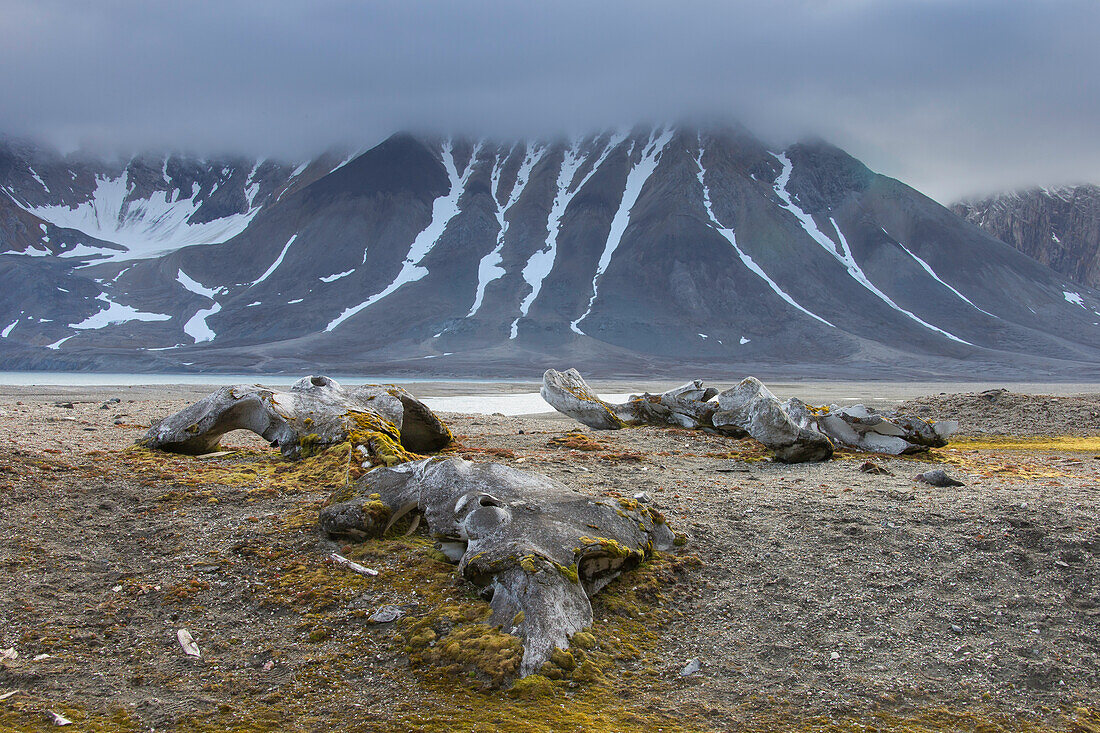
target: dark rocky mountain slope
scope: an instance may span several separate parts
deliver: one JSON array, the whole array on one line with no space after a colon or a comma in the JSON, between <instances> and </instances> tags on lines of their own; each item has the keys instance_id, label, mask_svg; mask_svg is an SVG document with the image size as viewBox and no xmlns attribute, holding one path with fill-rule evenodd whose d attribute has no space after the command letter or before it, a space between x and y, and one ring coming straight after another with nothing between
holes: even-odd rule
<instances>
[{"instance_id":1,"label":"dark rocky mountain slope","mask_svg":"<svg viewBox=\"0 0 1100 733\"><path fill-rule=\"evenodd\" d=\"M1093 184L1055 188L1040 188L1000 195L984 199L961 202L951 207L954 212L1001 240L1075 281L1093 288L1100 287L1100 187Z\"/></svg>"},{"instance_id":2,"label":"dark rocky mountain slope","mask_svg":"<svg viewBox=\"0 0 1100 733\"><path fill-rule=\"evenodd\" d=\"M502 142L397 135L346 162L334 156L297 167L271 162L142 157L113 167L12 147L0 151L0 283L0 368L271 371L533 375L548 366L577 365L591 374L785 374L824 377L934 375L1082 376L1100 365L1100 295L1022 254L902 183L876 174L839 149L815 140L774 152L741 128L638 127L569 140Z\"/></svg>"}]
</instances>

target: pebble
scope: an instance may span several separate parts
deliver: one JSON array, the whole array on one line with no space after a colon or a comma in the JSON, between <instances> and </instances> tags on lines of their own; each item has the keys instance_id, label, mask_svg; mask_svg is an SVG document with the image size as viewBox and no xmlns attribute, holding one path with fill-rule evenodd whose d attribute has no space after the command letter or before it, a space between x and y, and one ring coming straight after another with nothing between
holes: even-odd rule
<instances>
[{"instance_id":1,"label":"pebble","mask_svg":"<svg viewBox=\"0 0 1100 733\"><path fill-rule=\"evenodd\" d=\"M404 612L399 607L392 605L384 605L375 610L367 619L372 623L381 624L386 623L390 623L399 619L404 616Z\"/></svg>"},{"instance_id":2,"label":"pebble","mask_svg":"<svg viewBox=\"0 0 1100 733\"><path fill-rule=\"evenodd\" d=\"M964 483L951 477L943 469L937 469L916 475L913 480L938 487L964 486Z\"/></svg>"},{"instance_id":3,"label":"pebble","mask_svg":"<svg viewBox=\"0 0 1100 733\"><path fill-rule=\"evenodd\" d=\"M701 670L702 666L701 662L699 658L693 658L684 666L680 673L681 677L688 677L697 673Z\"/></svg>"}]
</instances>

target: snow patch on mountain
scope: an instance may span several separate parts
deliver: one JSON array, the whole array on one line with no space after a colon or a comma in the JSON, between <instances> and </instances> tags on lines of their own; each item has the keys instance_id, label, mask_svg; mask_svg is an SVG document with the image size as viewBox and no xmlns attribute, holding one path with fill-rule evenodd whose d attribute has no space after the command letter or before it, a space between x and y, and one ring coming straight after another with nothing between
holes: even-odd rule
<instances>
[{"instance_id":1,"label":"snow patch on mountain","mask_svg":"<svg viewBox=\"0 0 1100 733\"><path fill-rule=\"evenodd\" d=\"M187 290L193 293L213 299L215 295L224 292L224 288L211 289L204 286L185 274L183 270L179 268L176 280Z\"/></svg>"},{"instance_id":2,"label":"snow patch on mountain","mask_svg":"<svg viewBox=\"0 0 1100 733\"><path fill-rule=\"evenodd\" d=\"M272 264L257 280L253 281L249 287L252 287L268 279L282 263L287 252L296 239L298 235L294 234L289 239L276 259Z\"/></svg>"},{"instance_id":3,"label":"snow patch on mountain","mask_svg":"<svg viewBox=\"0 0 1100 733\"><path fill-rule=\"evenodd\" d=\"M821 231L812 217L793 202L786 188L793 170L793 164L785 153L772 155L781 163L782 170L774 185L774 189L781 202L782 206L796 216L804 231L844 266L853 279L893 309L905 315L927 329L937 332L954 341L968 345L972 344L950 333L923 320L911 312L901 307L872 283L855 260L849 248L845 237L834 219L830 217L830 221L838 236L840 252L836 243Z\"/></svg>"},{"instance_id":4,"label":"snow patch on mountain","mask_svg":"<svg viewBox=\"0 0 1100 733\"><path fill-rule=\"evenodd\" d=\"M103 248L88 248L89 253L100 254L114 261L149 258L190 245L222 243L243 231L259 210L258 206L243 214L235 214L207 222L192 222L191 218L202 204L198 184L193 185L190 197L172 199L172 191L157 192L147 199L128 199L132 189L127 173L115 177L97 176L95 189L89 199L73 206L61 204L36 207L21 205L28 212L56 226L78 230L93 237L124 246L125 251Z\"/></svg>"},{"instance_id":5,"label":"snow patch on mountain","mask_svg":"<svg viewBox=\"0 0 1100 733\"><path fill-rule=\"evenodd\" d=\"M53 350L59 350L62 344L74 337L70 335L50 344L46 345L45 348Z\"/></svg>"},{"instance_id":6,"label":"snow patch on mountain","mask_svg":"<svg viewBox=\"0 0 1100 733\"><path fill-rule=\"evenodd\" d=\"M667 128L658 136L657 130L653 131L638 163L632 166L628 174L620 204L613 219L607 240L592 280L592 292L585 311L580 317L570 323L571 330L580 335L585 335L578 325L587 318L598 295L598 284L620 243L623 235L629 223L630 212L636 203L642 189L656 168L662 152L671 140L674 132L673 128Z\"/></svg>"},{"instance_id":7,"label":"snow patch on mountain","mask_svg":"<svg viewBox=\"0 0 1100 733\"><path fill-rule=\"evenodd\" d=\"M1081 295L1077 292L1067 291L1063 291L1064 299L1068 302L1079 306L1083 308L1086 308Z\"/></svg>"},{"instance_id":8,"label":"snow patch on mountain","mask_svg":"<svg viewBox=\"0 0 1100 733\"><path fill-rule=\"evenodd\" d=\"M459 175L453 156L453 142L449 139L443 145L442 158L450 183L449 192L434 200L432 217L427 227L418 234L412 244L397 276L386 288L359 304L346 309L326 326L325 331L330 332L343 322L379 300L386 297L405 284L422 279L429 271L419 263L428 255L451 221L459 212L458 204L475 165L477 156L483 144L479 142L472 153L464 171Z\"/></svg>"},{"instance_id":9,"label":"snow patch on mountain","mask_svg":"<svg viewBox=\"0 0 1100 733\"><path fill-rule=\"evenodd\" d=\"M70 328L79 330L100 329L110 325L115 325L131 321L164 321L172 319L170 315L140 311L130 306L124 305L111 301L106 293L101 293L96 299L107 304L107 307L78 323L69 324Z\"/></svg>"},{"instance_id":10,"label":"snow patch on mountain","mask_svg":"<svg viewBox=\"0 0 1100 733\"><path fill-rule=\"evenodd\" d=\"M318 278L321 282L330 283L350 275L356 271L354 267L353 269L327 276L320 277Z\"/></svg>"},{"instance_id":11,"label":"snow patch on mountain","mask_svg":"<svg viewBox=\"0 0 1100 733\"><path fill-rule=\"evenodd\" d=\"M209 308L201 309L194 314L184 325L183 329L186 334L192 337L195 343L200 343L213 341L217 334L212 330L206 322L206 318L215 314L221 311L221 305L215 301Z\"/></svg>"},{"instance_id":12,"label":"snow patch on mountain","mask_svg":"<svg viewBox=\"0 0 1100 733\"><path fill-rule=\"evenodd\" d=\"M518 200L527 184L532 170L545 154L545 148L528 147L524 160L521 164L507 202L503 205L499 204L499 183L504 164L509 156L500 157L495 163L491 178L491 191L493 199L497 204L496 216L499 226L496 247L480 261L478 271L478 283L473 304L466 318L474 316L481 307L486 289L489 283L503 276L506 272L502 265L502 252L505 235L509 226L505 215Z\"/></svg>"},{"instance_id":13,"label":"snow patch on mountain","mask_svg":"<svg viewBox=\"0 0 1100 733\"><path fill-rule=\"evenodd\" d=\"M613 150L625 140L626 134L616 132L612 135L599 157L576 187L571 187L572 180L587 157L580 152L582 140L578 137L564 154L557 180L557 192L548 217L547 228L548 234L544 247L532 254L522 271L522 275L531 290L520 304L520 315L510 325L510 340L518 337L518 322L527 316L530 308L541 290L542 283L552 270L556 257L556 247L562 218L572 200L599 168Z\"/></svg>"},{"instance_id":14,"label":"snow patch on mountain","mask_svg":"<svg viewBox=\"0 0 1100 733\"><path fill-rule=\"evenodd\" d=\"M702 163L703 150L701 146L696 161L698 169L697 177L703 190L703 203L712 227L730 243L745 266L764 281L780 298L802 312L826 325L835 328L834 324L805 308L786 292L746 253L737 244L735 232L731 229L723 227L713 211L709 188L705 181L705 169Z\"/></svg>"},{"instance_id":15,"label":"snow patch on mountain","mask_svg":"<svg viewBox=\"0 0 1100 733\"><path fill-rule=\"evenodd\" d=\"M977 310L992 317L997 318L995 315L977 306L964 295L955 288L940 278L930 265L906 247L903 243L895 240L898 245L908 254L932 277L966 303Z\"/></svg>"}]
</instances>

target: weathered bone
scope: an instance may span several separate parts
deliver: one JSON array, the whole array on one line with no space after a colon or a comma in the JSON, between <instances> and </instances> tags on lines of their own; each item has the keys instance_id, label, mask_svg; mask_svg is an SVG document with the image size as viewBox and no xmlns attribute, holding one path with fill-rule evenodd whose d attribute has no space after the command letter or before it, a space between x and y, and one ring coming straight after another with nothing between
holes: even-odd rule
<instances>
[{"instance_id":1,"label":"weathered bone","mask_svg":"<svg viewBox=\"0 0 1100 733\"><path fill-rule=\"evenodd\" d=\"M654 550L669 549L675 537L659 514L632 501L588 498L540 474L521 471L498 463L472 463L459 458L435 458L370 471L349 490L338 492L320 514L320 527L333 536L379 536L388 525L392 514L415 501L431 532L451 558L459 557L459 571L491 596L492 622L524 640L521 676L537 671L555 647L567 649L570 636L592 624L591 596L624 571L634 567Z\"/></svg>"},{"instance_id":2,"label":"weathered bone","mask_svg":"<svg viewBox=\"0 0 1100 733\"><path fill-rule=\"evenodd\" d=\"M551 369L544 373L541 395L555 409L594 429L617 429L632 425L665 425L692 428L713 427L710 419L717 406L709 400L717 394L717 390L703 387L702 380L695 380L658 395L646 393L632 396L626 403L616 405L604 401L595 394L574 368L561 372Z\"/></svg>"},{"instance_id":3,"label":"weathered bone","mask_svg":"<svg viewBox=\"0 0 1100 733\"><path fill-rule=\"evenodd\" d=\"M720 429L728 425L739 427L774 452L775 460L789 463L826 460L833 455L833 443L814 426L808 411L796 421L773 394L757 379L748 377L735 387L717 395L718 411L713 414L713 424Z\"/></svg>"},{"instance_id":4,"label":"weathered bone","mask_svg":"<svg viewBox=\"0 0 1100 733\"><path fill-rule=\"evenodd\" d=\"M595 429L614 429L632 425L676 425L692 428L712 428L737 437L752 436L774 452L776 460L787 462L817 461L829 458L837 445L861 451L895 454L909 453L946 445L946 439L959 428L953 421L929 422L914 416L898 413L881 413L861 405L846 407L811 407L794 397L782 403L757 379L749 376L736 386L719 394L696 380L663 394L636 396L618 406L599 399L575 369L564 371L547 370L540 393L555 409Z\"/></svg>"},{"instance_id":5,"label":"weathered bone","mask_svg":"<svg viewBox=\"0 0 1100 733\"><path fill-rule=\"evenodd\" d=\"M379 462L391 463L409 459L406 452L435 452L453 440L449 430L430 409L399 386L368 385L346 389L327 376L310 376L297 381L287 392L278 392L255 385L241 385L225 387L152 426L139 443L147 447L178 453L203 454L215 450L223 434L236 429L245 429L257 433L277 447L289 458L296 458L352 438L360 438L367 446L367 452Z\"/></svg>"}]
</instances>

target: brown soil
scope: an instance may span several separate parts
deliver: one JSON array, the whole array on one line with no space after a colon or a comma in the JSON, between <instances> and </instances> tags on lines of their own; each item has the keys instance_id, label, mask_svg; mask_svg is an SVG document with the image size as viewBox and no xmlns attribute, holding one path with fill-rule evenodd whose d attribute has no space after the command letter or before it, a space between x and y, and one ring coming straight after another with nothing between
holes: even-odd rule
<instances>
[{"instance_id":1,"label":"brown soil","mask_svg":"<svg viewBox=\"0 0 1100 733\"><path fill-rule=\"evenodd\" d=\"M1086 436L1100 435L1100 394L1087 394L1066 396L1021 394L1002 389L993 389L976 393L952 394L944 393L914 398L901 403L898 409L924 416L957 420L965 433L975 435L1052 436L1061 435Z\"/></svg>"},{"instance_id":2,"label":"brown soil","mask_svg":"<svg viewBox=\"0 0 1100 733\"><path fill-rule=\"evenodd\" d=\"M488 689L476 672L411 666L407 634L446 609L476 609L482 601L437 558L423 533L356 546L335 544L314 530L317 507L348 475L340 455L292 468L255 436L233 433L225 443L244 450L208 460L128 450L149 423L188 404L182 395L127 397L102 409L104 393L64 408L23 394L0 403L0 651L14 647L19 657L2 662L0 730L52 729L51 710L90 730L778 730L1046 730L1100 731L1100 459L1100 441L1029 444L1026 450L964 440L917 458L872 457L893 475L860 472L865 456L842 454L826 464L771 464L759 444L679 429L644 428L598 433L563 420L443 415L459 438L458 454L545 473L591 495L632 496L643 491L689 541L681 552L618 580L596 599L595 650L605 650L602 676L507 690ZM938 395L909 402L929 418L958 418L969 435L1098 435L1095 398L1071 400L1013 396ZM911 476L939 466L967 484L944 490L913 482ZM403 608L411 625L368 623L370 611L388 603ZM359 576L325 559L337 550L379 571L378 577ZM175 634L188 628L203 652L199 659L184 655ZM703 669L686 679L679 672L695 657Z\"/></svg>"}]
</instances>

